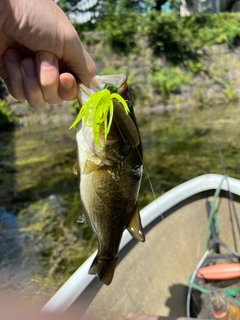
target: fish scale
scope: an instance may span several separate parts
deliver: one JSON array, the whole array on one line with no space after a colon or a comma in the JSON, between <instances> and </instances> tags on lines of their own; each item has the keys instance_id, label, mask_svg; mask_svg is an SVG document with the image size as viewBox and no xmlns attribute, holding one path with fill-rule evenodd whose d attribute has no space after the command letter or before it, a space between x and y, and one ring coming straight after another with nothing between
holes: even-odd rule
<instances>
[{"instance_id":1,"label":"fish scale","mask_svg":"<svg viewBox=\"0 0 240 320\"><path fill-rule=\"evenodd\" d=\"M145 238L142 228L138 207L138 197L142 175L142 154L141 141L131 102L127 101L131 113L126 113L122 104L113 98L113 118L107 140L104 140L104 125L99 125L99 145L94 144L94 134L92 128L81 120L77 127L77 171L79 178L79 185L81 202L85 219L90 226L97 237L98 243L98 252L89 270L89 273L98 275L101 281L107 285L111 283L115 269L118 256L119 247L122 236L124 230L127 229L133 237L143 242ZM130 95L125 93L127 89L126 82L126 77L120 74L121 82L115 75L113 79L119 81L118 86L119 90L125 97ZM83 88L85 100L87 95L91 98L92 92L82 85L79 89ZM94 83L95 87L99 80L102 86L103 79L98 77ZM104 78L106 82L111 82L111 76ZM91 119L91 112L87 117Z\"/></svg>"}]
</instances>

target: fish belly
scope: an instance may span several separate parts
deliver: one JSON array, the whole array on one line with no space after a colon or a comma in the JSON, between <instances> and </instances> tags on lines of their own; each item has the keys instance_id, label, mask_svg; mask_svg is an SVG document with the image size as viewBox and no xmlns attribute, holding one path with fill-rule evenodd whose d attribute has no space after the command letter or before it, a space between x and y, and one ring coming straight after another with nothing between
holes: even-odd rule
<instances>
[{"instance_id":1,"label":"fish belly","mask_svg":"<svg viewBox=\"0 0 240 320\"><path fill-rule=\"evenodd\" d=\"M89 174L81 175L80 191L84 214L87 221L96 235L98 240L98 252L89 271L90 274L97 274L103 283L109 284L111 283L118 256L119 246L123 232L129 223L135 211L137 203L137 198L140 182L136 182L131 176L126 174L126 170L120 170L119 166L116 168L106 166Z\"/></svg>"}]
</instances>

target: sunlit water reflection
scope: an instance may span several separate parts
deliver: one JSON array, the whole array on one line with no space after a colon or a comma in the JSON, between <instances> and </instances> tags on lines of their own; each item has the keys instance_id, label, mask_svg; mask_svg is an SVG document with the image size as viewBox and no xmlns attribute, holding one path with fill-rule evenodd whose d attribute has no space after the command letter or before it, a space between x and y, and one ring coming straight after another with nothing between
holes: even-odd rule
<instances>
[{"instance_id":1,"label":"sunlit water reflection","mask_svg":"<svg viewBox=\"0 0 240 320\"><path fill-rule=\"evenodd\" d=\"M76 178L72 173L72 167L75 161L75 142L74 131L67 131L71 121L61 122L59 126L55 124L43 125L39 122L27 127L20 127L12 132L1 133L0 150L0 222L1 238L0 259L0 285L3 293L12 288L23 294L34 296L34 292L38 292L52 294L58 285L63 282L96 247L96 241L88 227L84 225L76 225L76 220L81 212ZM152 201L154 197L150 187L148 175L153 186L156 197L177 185L196 176L206 173L223 173L224 169L231 177L240 178L240 170L239 144L240 136L240 108L236 105L230 106L211 106L199 109L191 109L177 110L163 114L143 114L137 111L137 117L143 145L145 171L140 192L139 201L140 208ZM71 255L77 255L80 250L81 254L74 261ZM223 163L219 155L219 148L222 155ZM57 204L52 203L52 199L57 199ZM59 254L65 258L59 260Z\"/></svg>"}]
</instances>

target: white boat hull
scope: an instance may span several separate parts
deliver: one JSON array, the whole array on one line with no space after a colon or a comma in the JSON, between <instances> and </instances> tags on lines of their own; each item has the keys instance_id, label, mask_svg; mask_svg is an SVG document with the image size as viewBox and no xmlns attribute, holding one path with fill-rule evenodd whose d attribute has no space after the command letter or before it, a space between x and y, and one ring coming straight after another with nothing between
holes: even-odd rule
<instances>
[{"instance_id":1,"label":"white boat hull","mask_svg":"<svg viewBox=\"0 0 240 320\"><path fill-rule=\"evenodd\" d=\"M147 231L146 243L137 243L132 250L128 253L127 245L132 239L128 231L124 232L120 247L120 250L124 249L120 256L120 261L117 267L113 281L109 287L103 286L97 281L90 285L95 277L88 275L88 271L96 252L91 255L86 261L55 294L43 308L43 312L65 312L78 297L78 305L85 311L89 302L82 298L87 291L91 301L91 305L86 314L97 317L101 313L101 319L123 319L130 312L147 313L152 314L185 316L185 310L188 279L205 251L204 244L204 234L206 229L207 217L204 198L193 202L193 198L203 198L205 191L215 190L224 176L213 174L206 174L188 181L170 190L141 210L142 225ZM223 182L221 189L227 191L229 186L233 194L240 196L240 180L229 178ZM229 226L228 216L224 215L224 210L228 209L228 201L224 198L221 202L224 217L221 223L221 230L227 230ZM230 243L229 237L226 242Z\"/></svg>"}]
</instances>

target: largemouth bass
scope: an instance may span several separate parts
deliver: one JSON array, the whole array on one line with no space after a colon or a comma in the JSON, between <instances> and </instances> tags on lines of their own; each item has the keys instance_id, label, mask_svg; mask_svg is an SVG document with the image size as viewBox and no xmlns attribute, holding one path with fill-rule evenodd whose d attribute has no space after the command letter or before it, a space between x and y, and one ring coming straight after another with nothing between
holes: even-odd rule
<instances>
[{"instance_id":1,"label":"largemouth bass","mask_svg":"<svg viewBox=\"0 0 240 320\"><path fill-rule=\"evenodd\" d=\"M75 172L78 176L81 202L84 218L91 227L97 237L98 243L98 252L89 270L89 274L96 274L104 284L109 285L112 280L118 256L119 247L122 236L124 230L127 229L133 237L143 242L145 238L142 228L138 207L138 197L142 174L143 167L142 162L142 150L140 137L129 93L126 84L126 75L118 75L114 76L95 77L92 83L90 89L80 84L79 99L80 107L93 93L102 89L106 83L118 88L118 92L127 102L130 112L126 113L121 103L113 98L113 120L106 140L105 133L106 127L102 124L98 132L99 144L95 143L93 127L88 125L83 119L78 123L76 136L77 144L77 162L75 168ZM90 109L90 118L93 116Z\"/></svg>"}]
</instances>

